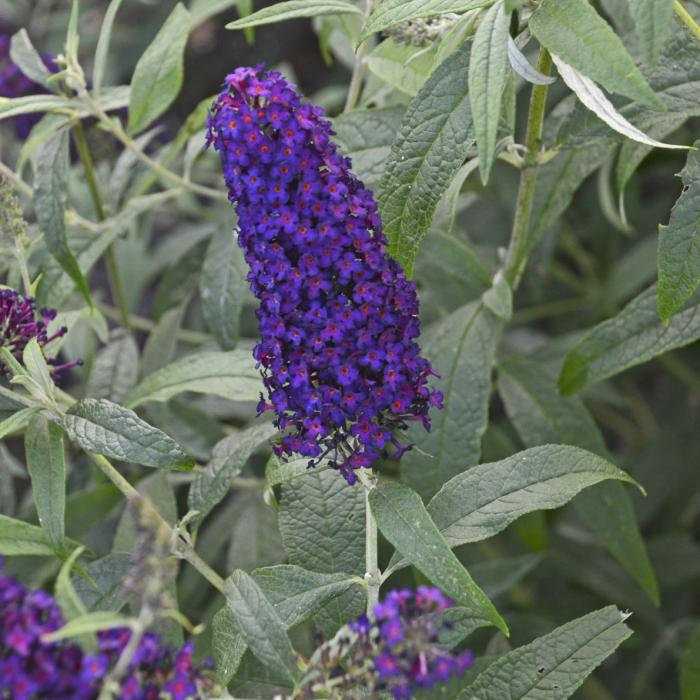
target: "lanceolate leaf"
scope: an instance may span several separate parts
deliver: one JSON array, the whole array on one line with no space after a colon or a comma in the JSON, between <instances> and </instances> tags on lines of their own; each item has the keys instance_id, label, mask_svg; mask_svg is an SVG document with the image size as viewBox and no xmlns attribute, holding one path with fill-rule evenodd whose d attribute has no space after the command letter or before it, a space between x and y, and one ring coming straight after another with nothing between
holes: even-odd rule
<instances>
[{"instance_id":1,"label":"lanceolate leaf","mask_svg":"<svg viewBox=\"0 0 700 700\"><path fill-rule=\"evenodd\" d=\"M111 0L103 19L95 52L95 56L93 66L93 89L96 95L99 95L103 80L108 58L109 49L114 21L121 4L123 0Z\"/></svg>"},{"instance_id":2,"label":"lanceolate leaf","mask_svg":"<svg viewBox=\"0 0 700 700\"><path fill-rule=\"evenodd\" d=\"M111 342L99 352L91 369L86 392L90 398L104 398L117 403L122 402L137 382L139 366L138 359L138 347L132 336L126 333L118 333L112 336Z\"/></svg>"},{"instance_id":3,"label":"lanceolate leaf","mask_svg":"<svg viewBox=\"0 0 700 700\"><path fill-rule=\"evenodd\" d=\"M567 356L559 380L559 389L566 394L575 393L590 384L600 381L669 351L686 345L700 338L700 301L695 297L664 326L657 313L657 289L655 284L635 298L616 316L596 326L577 343Z\"/></svg>"},{"instance_id":4,"label":"lanceolate leaf","mask_svg":"<svg viewBox=\"0 0 700 700\"><path fill-rule=\"evenodd\" d=\"M680 679L682 700L700 700L700 623L694 628L686 649L681 660L681 666Z\"/></svg>"},{"instance_id":5,"label":"lanceolate leaf","mask_svg":"<svg viewBox=\"0 0 700 700\"><path fill-rule=\"evenodd\" d=\"M35 178L34 207L39 224L44 236L48 250L74 282L87 301L92 305L89 288L76 259L68 246L64 219L68 186L68 132L64 128L46 142L37 152L35 160Z\"/></svg>"},{"instance_id":6,"label":"lanceolate leaf","mask_svg":"<svg viewBox=\"0 0 700 700\"><path fill-rule=\"evenodd\" d=\"M653 108L663 110L664 106L656 96L620 40L609 25L599 16L588 0L543 0L531 17L529 25L531 31L541 44L586 76L599 83L609 91L626 96Z\"/></svg>"},{"instance_id":7,"label":"lanceolate leaf","mask_svg":"<svg viewBox=\"0 0 700 700\"><path fill-rule=\"evenodd\" d=\"M525 444L530 447L551 442L559 442L577 446L595 453L602 457L608 456L601 433L583 403L576 397L564 397L557 391L556 378L543 365L534 361L513 359L500 364L499 392L504 402L507 414ZM574 503L588 525L598 532L611 552L654 601L658 603L658 587L628 493L620 483L610 480L585 489L575 498Z\"/></svg>"},{"instance_id":8,"label":"lanceolate leaf","mask_svg":"<svg viewBox=\"0 0 700 700\"><path fill-rule=\"evenodd\" d=\"M412 273L414 257L423 236L430 225L435 208L461 165L474 141L468 94L469 47L465 44L438 67L408 106L398 135L393 145L377 195L390 252L403 266L408 276Z\"/></svg>"},{"instance_id":9,"label":"lanceolate leaf","mask_svg":"<svg viewBox=\"0 0 700 700\"><path fill-rule=\"evenodd\" d=\"M227 604L237 622L241 635L254 654L268 667L282 671L292 681L299 676L299 670L296 664L294 651L287 635L285 627L280 617L255 581L243 571L237 571L226 581L225 592Z\"/></svg>"},{"instance_id":10,"label":"lanceolate leaf","mask_svg":"<svg viewBox=\"0 0 700 700\"><path fill-rule=\"evenodd\" d=\"M491 4L493 0L381 0L376 3L363 31L361 38L366 38L373 33L378 32L405 21L449 13L456 13L487 6Z\"/></svg>"},{"instance_id":11,"label":"lanceolate leaf","mask_svg":"<svg viewBox=\"0 0 700 700\"><path fill-rule=\"evenodd\" d=\"M51 74L39 54L34 47L25 28L21 30L12 36L10 48L10 57L13 63L19 67L24 74L34 82L47 88L50 87L49 79Z\"/></svg>"},{"instance_id":12,"label":"lanceolate leaf","mask_svg":"<svg viewBox=\"0 0 700 700\"><path fill-rule=\"evenodd\" d=\"M509 634L506 623L451 550L424 506L419 495L403 484L381 483L369 493L369 502L380 531L399 552L437 586L457 602L466 607L476 616L488 619L504 633Z\"/></svg>"},{"instance_id":13,"label":"lanceolate leaf","mask_svg":"<svg viewBox=\"0 0 700 700\"><path fill-rule=\"evenodd\" d=\"M60 423L71 440L88 452L102 454L110 458L143 465L171 469L191 469L194 463L169 436L140 419L134 412L104 399L83 399L72 406Z\"/></svg>"},{"instance_id":14,"label":"lanceolate leaf","mask_svg":"<svg viewBox=\"0 0 700 700\"><path fill-rule=\"evenodd\" d=\"M361 14L361 10L356 6L343 0L323 0L319 2L315 0L288 0L284 2L279 2L226 25L226 29L241 29L298 18L334 14Z\"/></svg>"},{"instance_id":15,"label":"lanceolate leaf","mask_svg":"<svg viewBox=\"0 0 700 700\"><path fill-rule=\"evenodd\" d=\"M668 227L660 227L658 251L658 311L662 321L667 322L673 314L679 311L700 285L700 157L697 150L689 154L686 166L680 174L683 182L683 191L672 209Z\"/></svg>"},{"instance_id":16,"label":"lanceolate leaf","mask_svg":"<svg viewBox=\"0 0 700 700\"><path fill-rule=\"evenodd\" d=\"M135 407L147 401L166 401L179 394L189 392L218 395L231 400L242 401L258 401L262 387L262 382L249 349L239 349L229 352L212 352L189 355L150 374L132 391L127 400L127 405Z\"/></svg>"},{"instance_id":17,"label":"lanceolate leaf","mask_svg":"<svg viewBox=\"0 0 700 700\"><path fill-rule=\"evenodd\" d=\"M241 250L235 240L234 234L225 229L212 237L207 251L199 281L199 287L203 314L209 328L216 338L221 348L225 350L231 350L237 344L242 304L248 285L246 277L247 267Z\"/></svg>"},{"instance_id":18,"label":"lanceolate leaf","mask_svg":"<svg viewBox=\"0 0 700 700\"><path fill-rule=\"evenodd\" d=\"M650 65L655 65L668 38L673 27L672 17L673 17L674 0L628 0L629 7L632 14L645 59Z\"/></svg>"},{"instance_id":19,"label":"lanceolate leaf","mask_svg":"<svg viewBox=\"0 0 700 700\"><path fill-rule=\"evenodd\" d=\"M278 431L271 422L265 422L253 426L241 432L225 438L214 447L211 459L204 471L200 473L191 485L188 497L189 509L199 511L198 520L202 519L227 495L233 480L241 471L251 454Z\"/></svg>"},{"instance_id":20,"label":"lanceolate leaf","mask_svg":"<svg viewBox=\"0 0 700 700\"><path fill-rule=\"evenodd\" d=\"M585 106L593 112L612 129L632 140L657 148L680 149L687 149L687 146L664 143L651 138L628 121L614 106L599 87L589 78L570 66L560 57L553 55L553 60L563 80Z\"/></svg>"},{"instance_id":21,"label":"lanceolate leaf","mask_svg":"<svg viewBox=\"0 0 700 700\"><path fill-rule=\"evenodd\" d=\"M545 75L532 66L528 60L520 50L517 45L510 35L508 37L508 56L511 66L522 78L535 85L545 85L554 83L556 80L556 76L549 76Z\"/></svg>"},{"instance_id":22,"label":"lanceolate leaf","mask_svg":"<svg viewBox=\"0 0 700 700\"><path fill-rule=\"evenodd\" d=\"M53 545L40 527L0 514L0 555L13 556L52 556L54 552ZM66 545L72 549L79 545L71 540L66 540Z\"/></svg>"},{"instance_id":23,"label":"lanceolate leaf","mask_svg":"<svg viewBox=\"0 0 700 700\"><path fill-rule=\"evenodd\" d=\"M506 82L508 61L507 56L507 44L509 36L509 18L503 10L503 0L497 0L480 22L474 39L469 68L469 92L471 108L478 149L482 183L486 184L493 163L501 111L502 97Z\"/></svg>"},{"instance_id":24,"label":"lanceolate leaf","mask_svg":"<svg viewBox=\"0 0 700 700\"><path fill-rule=\"evenodd\" d=\"M59 553L63 549L65 537L65 512L66 496L63 436L61 429L42 415L37 415L31 420L25 438L27 466L32 484L32 495L37 511L40 523L48 539Z\"/></svg>"},{"instance_id":25,"label":"lanceolate leaf","mask_svg":"<svg viewBox=\"0 0 700 700\"><path fill-rule=\"evenodd\" d=\"M410 429L405 439L417 446L402 457L401 464L406 482L426 500L433 496L447 480L478 462L481 452L481 439L488 423L488 408L491 391L491 374L500 323L496 317L478 301L459 309L429 329L423 340L423 350L440 376L432 384L444 394L444 409L431 412L432 429L427 433L421 425Z\"/></svg>"},{"instance_id":26,"label":"lanceolate leaf","mask_svg":"<svg viewBox=\"0 0 700 700\"><path fill-rule=\"evenodd\" d=\"M450 547L486 539L501 531L520 516L533 511L556 508L565 504L583 489L608 479L614 479L634 483L632 478L609 462L580 448L564 445L543 445L523 451L501 461L474 467L448 481L428 505L428 511Z\"/></svg>"},{"instance_id":27,"label":"lanceolate leaf","mask_svg":"<svg viewBox=\"0 0 700 700\"><path fill-rule=\"evenodd\" d=\"M458 696L458 700L502 700L507 697L511 700L564 700L572 695L590 673L608 657L632 632L624 623L628 616L613 606L596 611L563 626L525 646L516 649L498 658L484 671Z\"/></svg>"},{"instance_id":28,"label":"lanceolate leaf","mask_svg":"<svg viewBox=\"0 0 700 700\"><path fill-rule=\"evenodd\" d=\"M134 71L129 106L129 132L138 133L147 127L169 107L179 92L183 79L184 52L189 32L190 14L182 4L178 3L150 45L140 58Z\"/></svg>"}]
</instances>

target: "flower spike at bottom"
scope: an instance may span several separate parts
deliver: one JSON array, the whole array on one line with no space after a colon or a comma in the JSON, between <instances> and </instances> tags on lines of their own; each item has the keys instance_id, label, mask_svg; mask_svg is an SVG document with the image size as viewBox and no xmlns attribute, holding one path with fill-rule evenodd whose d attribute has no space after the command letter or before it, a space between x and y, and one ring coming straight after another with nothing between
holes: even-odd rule
<instances>
[{"instance_id":1,"label":"flower spike at bottom","mask_svg":"<svg viewBox=\"0 0 700 700\"><path fill-rule=\"evenodd\" d=\"M393 431L407 429L409 421L420 420L429 429L429 407L441 407L442 395L428 387L428 378L435 374L415 341L419 335L418 304L415 284L407 279L400 265L388 255L374 196L350 171L350 160L341 156L331 138L334 133L319 107L303 102L293 87L278 73L255 68L239 68L226 78L226 87L216 100L208 121L208 143L219 151L231 201L235 203L239 221L238 239L250 268L248 283L261 304L257 312L262 340L254 350L267 393L258 410L273 409L277 415L276 425L284 432L276 451L279 457L299 454L311 458L310 467L325 457L351 484L356 481L355 468L369 467L392 446L397 457L406 449L396 438Z\"/></svg>"}]
</instances>

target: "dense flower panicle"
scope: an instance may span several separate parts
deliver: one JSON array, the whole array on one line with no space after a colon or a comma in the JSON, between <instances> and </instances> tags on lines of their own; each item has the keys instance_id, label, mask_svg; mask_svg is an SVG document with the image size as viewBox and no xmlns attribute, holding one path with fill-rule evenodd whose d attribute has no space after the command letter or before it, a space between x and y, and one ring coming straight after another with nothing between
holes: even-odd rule
<instances>
[{"instance_id":1,"label":"dense flower panicle","mask_svg":"<svg viewBox=\"0 0 700 700\"><path fill-rule=\"evenodd\" d=\"M15 98L38 93L45 93L46 89L35 83L23 74L19 67L12 60L10 56L11 33L4 27L0 26L0 97ZM25 114L14 118L15 130L19 138L23 139L27 137L33 126L41 116L37 114ZM56 72L57 68L50 56L42 56L43 62L51 72Z\"/></svg>"},{"instance_id":2,"label":"dense flower panicle","mask_svg":"<svg viewBox=\"0 0 700 700\"><path fill-rule=\"evenodd\" d=\"M0 346L7 347L13 355L21 362L22 352L27 344L32 339L36 339L40 346L44 346L56 339L62 337L69 330L64 326L49 335L47 324L56 318L56 311L49 309L41 309L37 311L35 302L32 297L24 297L14 290L7 288L0 288ZM56 377L63 370L82 363L81 359L60 365L54 358L50 358L46 360L52 367L52 374ZM4 367L0 362L0 370Z\"/></svg>"},{"instance_id":3,"label":"dense flower panicle","mask_svg":"<svg viewBox=\"0 0 700 700\"><path fill-rule=\"evenodd\" d=\"M116 663L130 638L131 630L124 628L100 631L98 635L98 651L94 654L85 654L80 647L67 641L46 643L41 636L58 630L65 623L54 599L43 591L30 592L16 580L3 574L0 560L0 700L95 700L108 673ZM123 700L198 700L207 696L213 683L202 674L209 664L195 666L192 661L192 645L186 644L179 649L162 646L157 635L148 632L142 639L122 681L119 697Z\"/></svg>"},{"instance_id":4,"label":"dense flower panicle","mask_svg":"<svg viewBox=\"0 0 700 700\"><path fill-rule=\"evenodd\" d=\"M226 77L226 87L217 99L210 114L208 142L219 151L231 201L235 203L239 221L238 239L250 268L247 280L261 304L257 312L262 340L254 350L268 395L259 405L260 410L275 409L277 426L285 432L276 450L279 457L298 453L311 459L311 466L326 456L351 484L356 480L354 469L370 466L392 444L398 457L405 449L392 434L395 429L406 429L408 421L419 419L429 428L428 407L441 405L442 395L427 386L433 368L419 353L418 302L414 283L407 280L399 264L388 255L377 207L371 192L350 172L351 162L339 154L331 138L334 133L320 108L303 101L282 75L257 68L240 68Z\"/></svg>"},{"instance_id":5,"label":"dense flower panicle","mask_svg":"<svg viewBox=\"0 0 700 700\"><path fill-rule=\"evenodd\" d=\"M455 656L448 653L440 646L440 634L443 629L440 613L453 605L452 601L444 596L440 590L432 587L420 586L415 593L407 589L390 591L382 603L375 605L373 621L364 616L349 625L359 635L358 652L370 655L372 659L372 668L378 677L378 687L388 689L396 700L410 699L417 688L431 687L447 681L452 677L459 676L472 666L474 658L469 650Z\"/></svg>"}]
</instances>

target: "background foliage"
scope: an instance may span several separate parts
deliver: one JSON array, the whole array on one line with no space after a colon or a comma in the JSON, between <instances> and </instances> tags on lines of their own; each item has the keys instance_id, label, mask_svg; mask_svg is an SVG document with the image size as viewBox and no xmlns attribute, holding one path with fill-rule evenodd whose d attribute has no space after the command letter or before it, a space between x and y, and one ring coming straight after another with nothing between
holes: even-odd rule
<instances>
[{"instance_id":1,"label":"background foliage","mask_svg":"<svg viewBox=\"0 0 700 700\"><path fill-rule=\"evenodd\" d=\"M697 151L663 146L691 146L699 136L700 6L661 0L466 0L380 1L366 5L342 0L256 4L232 0L192 0L187 4L83 0L79 14L66 2L0 2L0 16L7 27L28 29L13 45L13 58L44 91L36 96L0 101L1 173L18 194L28 224L19 242L2 237L2 283L18 289L28 281L41 306L57 307L70 333L50 351L85 363L54 388L39 357L24 355L25 377L0 395L0 553L9 556L7 568L29 584L50 586L77 542L87 546L71 582L86 612L129 610L115 591L128 571L135 532L107 458L138 491L150 497L167 523L178 528L181 565L174 590L183 616L207 626L194 640L200 655L215 655L219 677L237 697L271 697L277 688L289 693L300 672L291 646L306 657L366 606L366 517L377 518L383 588L433 582L468 611L469 645L482 660L470 676L430 698L700 699L700 444L696 428L700 411L700 298L700 168ZM410 431L416 447L398 463L387 460L366 507L363 486L349 487L334 471L276 462L266 444L275 431L267 417L254 418L261 383L249 352L258 332L242 254L231 240L233 221L216 156L202 150L207 109L227 71L260 62L279 68L333 117L338 139L360 178L376 192L392 254L415 276L421 297L422 347L438 371L446 405L429 433ZM32 48L66 55L65 94L38 62ZM27 112L41 115L26 141L15 138L10 118ZM416 20L439 16L428 45L415 46ZM169 623L166 634L178 640L181 628ZM23 407L7 391L29 398Z\"/></svg>"}]
</instances>

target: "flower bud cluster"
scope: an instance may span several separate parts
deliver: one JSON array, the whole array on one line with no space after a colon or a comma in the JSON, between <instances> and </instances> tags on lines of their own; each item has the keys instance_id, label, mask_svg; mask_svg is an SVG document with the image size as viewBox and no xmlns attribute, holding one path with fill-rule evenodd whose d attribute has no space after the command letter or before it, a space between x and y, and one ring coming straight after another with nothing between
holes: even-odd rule
<instances>
[{"instance_id":1,"label":"flower bud cluster","mask_svg":"<svg viewBox=\"0 0 700 700\"><path fill-rule=\"evenodd\" d=\"M406 589L390 591L382 603L375 605L373 621L363 616L349 626L361 637L357 648L372 656L372 668L378 678L378 688L388 690L396 700L410 699L417 688L428 688L447 681L452 677L461 675L472 666L474 658L472 652L467 651L454 656L444 650L440 645L440 634L443 629L440 613L454 604L439 589L420 585L416 592Z\"/></svg>"},{"instance_id":2,"label":"flower bud cluster","mask_svg":"<svg viewBox=\"0 0 700 700\"><path fill-rule=\"evenodd\" d=\"M428 408L441 405L441 394L428 388L428 377L435 373L415 342L419 334L418 305L415 284L407 279L399 264L388 255L376 204L371 192L350 172L351 161L341 156L331 138L334 133L320 108L302 101L294 88L277 72L264 72L259 68L240 68L226 77L226 86L215 102L208 123L208 142L219 151L231 201L235 203L239 221L238 239L250 267L249 284L261 304L257 312L262 340L254 350L267 392L258 410L274 409L283 436L275 451L282 457L297 453L310 458L310 466L327 457L351 484L356 481L355 469L369 466L392 445L397 458L405 449L392 433L419 419L429 429Z\"/></svg>"},{"instance_id":3,"label":"flower bud cluster","mask_svg":"<svg viewBox=\"0 0 700 700\"><path fill-rule=\"evenodd\" d=\"M420 47L430 46L442 37L448 29L452 27L459 16L452 13L448 14L403 22L387 29L386 34L398 43Z\"/></svg>"},{"instance_id":4,"label":"flower bud cluster","mask_svg":"<svg viewBox=\"0 0 700 700\"><path fill-rule=\"evenodd\" d=\"M100 631L97 636L98 648L97 653L87 654L77 645L68 641L46 642L42 636L62 628L64 621L55 600L43 591L29 591L16 580L3 574L0 560L0 700L96 700L106 677L119 658L130 638L131 630L123 628ZM188 643L177 649L162 645L157 635L148 632L143 637L122 681L119 699L124 700L198 700L207 696L213 683L203 674L210 664L195 666L192 661L193 647Z\"/></svg>"}]
</instances>

